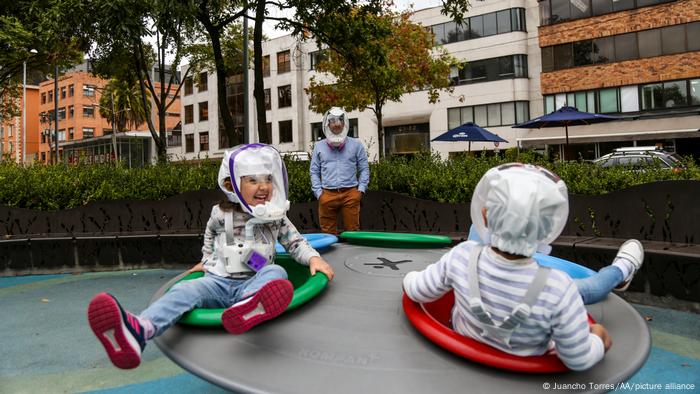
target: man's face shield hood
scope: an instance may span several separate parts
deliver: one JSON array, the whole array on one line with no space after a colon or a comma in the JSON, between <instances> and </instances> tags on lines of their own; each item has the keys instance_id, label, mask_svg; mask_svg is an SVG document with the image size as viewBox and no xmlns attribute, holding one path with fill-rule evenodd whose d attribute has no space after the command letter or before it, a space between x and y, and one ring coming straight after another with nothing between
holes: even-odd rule
<instances>
[{"instance_id":1,"label":"man's face shield hood","mask_svg":"<svg viewBox=\"0 0 700 394\"><path fill-rule=\"evenodd\" d=\"M345 142L349 129L349 120L345 111L338 107L333 107L325 113L322 123L324 135L329 143L334 146L340 146ZM341 130L337 134L333 132L334 128L336 131Z\"/></svg>"},{"instance_id":2,"label":"man's face shield hood","mask_svg":"<svg viewBox=\"0 0 700 394\"><path fill-rule=\"evenodd\" d=\"M281 219L289 208L287 171L279 152L271 146L262 144L244 144L225 152L218 174L218 184L229 200L240 205L243 211L249 213L258 219L267 220L276 220ZM263 204L251 205L245 200L241 192L241 177L247 177L271 179L272 191L270 200ZM230 178L233 191L228 191L224 185L225 178Z\"/></svg>"},{"instance_id":3,"label":"man's face shield hood","mask_svg":"<svg viewBox=\"0 0 700 394\"><path fill-rule=\"evenodd\" d=\"M565 226L568 216L568 192L565 183L557 176L548 170L538 166L518 163L511 163L492 168L486 172L477 185L472 197L470 214L479 236L485 244L489 244L505 252L525 256L532 256L540 248L553 242L559 235ZM486 223L484 220L482 212L486 208Z\"/></svg>"}]
</instances>

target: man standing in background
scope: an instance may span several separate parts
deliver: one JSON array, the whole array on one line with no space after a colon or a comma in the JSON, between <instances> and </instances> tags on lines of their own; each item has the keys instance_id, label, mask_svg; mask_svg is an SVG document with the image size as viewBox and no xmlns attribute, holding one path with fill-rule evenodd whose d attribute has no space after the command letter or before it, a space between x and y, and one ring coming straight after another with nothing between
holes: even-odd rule
<instances>
[{"instance_id":1,"label":"man standing in background","mask_svg":"<svg viewBox=\"0 0 700 394\"><path fill-rule=\"evenodd\" d=\"M324 233L338 234L337 223L338 212L342 215L345 231L355 231L359 230L360 203L363 195L367 188L370 174L367 156L364 146L358 139L347 136L349 128L349 118L343 109L333 106L323 117L322 128L326 138L316 143L311 160L310 171L312 190L319 202L318 210L321 229Z\"/></svg>"}]
</instances>

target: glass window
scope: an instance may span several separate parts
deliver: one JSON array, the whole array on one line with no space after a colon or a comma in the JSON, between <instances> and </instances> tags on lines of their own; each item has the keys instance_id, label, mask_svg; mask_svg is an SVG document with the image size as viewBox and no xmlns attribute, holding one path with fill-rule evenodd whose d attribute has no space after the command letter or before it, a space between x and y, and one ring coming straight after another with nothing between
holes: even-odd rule
<instances>
[{"instance_id":1,"label":"glass window","mask_svg":"<svg viewBox=\"0 0 700 394\"><path fill-rule=\"evenodd\" d=\"M287 107L292 106L291 85L287 85L278 87L278 108Z\"/></svg>"},{"instance_id":2,"label":"glass window","mask_svg":"<svg viewBox=\"0 0 700 394\"><path fill-rule=\"evenodd\" d=\"M555 104L554 99L555 99L553 95L548 95L550 96L545 96L545 100L544 104L545 108L544 109L545 114L547 114L552 112L556 109L554 108Z\"/></svg>"},{"instance_id":3,"label":"glass window","mask_svg":"<svg viewBox=\"0 0 700 394\"><path fill-rule=\"evenodd\" d=\"M675 107L686 106L688 101L687 98L687 81L681 81L667 82L663 83L664 101L664 108L671 108Z\"/></svg>"},{"instance_id":4,"label":"glass window","mask_svg":"<svg viewBox=\"0 0 700 394\"><path fill-rule=\"evenodd\" d=\"M527 55L513 55L514 67L514 73L516 78L528 78Z\"/></svg>"},{"instance_id":5,"label":"glass window","mask_svg":"<svg viewBox=\"0 0 700 394\"><path fill-rule=\"evenodd\" d=\"M452 22L449 22L444 24L445 34L445 43L450 43L458 41L458 33L456 23Z\"/></svg>"},{"instance_id":6,"label":"glass window","mask_svg":"<svg viewBox=\"0 0 700 394\"><path fill-rule=\"evenodd\" d=\"M83 96L88 97L93 97L95 94L95 89L96 87L92 85L83 85ZM51 97L51 92L49 92L49 93ZM52 101L51 99L48 101Z\"/></svg>"},{"instance_id":7,"label":"glass window","mask_svg":"<svg viewBox=\"0 0 700 394\"><path fill-rule=\"evenodd\" d=\"M599 105L600 107L599 112L604 113L612 113L619 112L618 101L618 92L617 88L612 88L608 89L603 89L599 90Z\"/></svg>"},{"instance_id":8,"label":"glass window","mask_svg":"<svg viewBox=\"0 0 700 394\"><path fill-rule=\"evenodd\" d=\"M635 7L635 0L613 0L613 11L618 11L631 9Z\"/></svg>"},{"instance_id":9,"label":"glass window","mask_svg":"<svg viewBox=\"0 0 700 394\"><path fill-rule=\"evenodd\" d=\"M663 87L661 83L656 84L649 84L641 86L642 96L642 110L646 110L658 108L663 108Z\"/></svg>"},{"instance_id":10,"label":"glass window","mask_svg":"<svg viewBox=\"0 0 700 394\"><path fill-rule=\"evenodd\" d=\"M700 21L696 22L690 23L686 25L688 41L688 46L687 51L700 51L700 39L698 39L700 36Z\"/></svg>"},{"instance_id":11,"label":"glass window","mask_svg":"<svg viewBox=\"0 0 700 394\"><path fill-rule=\"evenodd\" d=\"M569 68L573 66L573 61L572 44L568 43L554 46L554 69L557 70Z\"/></svg>"},{"instance_id":12,"label":"glass window","mask_svg":"<svg viewBox=\"0 0 700 394\"><path fill-rule=\"evenodd\" d=\"M90 105L91 106L84 105L83 108L83 117L94 118L95 114L94 107Z\"/></svg>"},{"instance_id":13,"label":"glass window","mask_svg":"<svg viewBox=\"0 0 700 394\"><path fill-rule=\"evenodd\" d=\"M199 135L199 150L202 151L208 151L209 149L209 137L208 132L200 132Z\"/></svg>"},{"instance_id":14,"label":"glass window","mask_svg":"<svg viewBox=\"0 0 700 394\"><path fill-rule=\"evenodd\" d=\"M68 95L69 97L73 97L74 95L74 85L72 84L68 86Z\"/></svg>"},{"instance_id":15,"label":"glass window","mask_svg":"<svg viewBox=\"0 0 700 394\"><path fill-rule=\"evenodd\" d=\"M514 71L513 56L506 56L498 58L498 64L499 78L510 78L514 77Z\"/></svg>"},{"instance_id":16,"label":"glass window","mask_svg":"<svg viewBox=\"0 0 700 394\"><path fill-rule=\"evenodd\" d=\"M470 122L474 123L473 108L474 107L463 107L461 110L461 124Z\"/></svg>"},{"instance_id":17,"label":"glass window","mask_svg":"<svg viewBox=\"0 0 700 394\"><path fill-rule=\"evenodd\" d=\"M553 46L550 46L541 48L542 66L542 72L549 72L554 70L553 50L554 48Z\"/></svg>"},{"instance_id":18,"label":"glass window","mask_svg":"<svg viewBox=\"0 0 700 394\"><path fill-rule=\"evenodd\" d=\"M185 80L184 93L184 95L189 95L193 93L193 81L191 77L187 77Z\"/></svg>"},{"instance_id":19,"label":"glass window","mask_svg":"<svg viewBox=\"0 0 700 394\"><path fill-rule=\"evenodd\" d=\"M510 125L515 124L515 103L511 102L509 103L505 103L501 104L501 119L502 125Z\"/></svg>"},{"instance_id":20,"label":"glass window","mask_svg":"<svg viewBox=\"0 0 700 394\"><path fill-rule=\"evenodd\" d=\"M348 136L355 138L358 138L359 133L358 120L357 118L351 118L349 122L349 125Z\"/></svg>"},{"instance_id":21,"label":"glass window","mask_svg":"<svg viewBox=\"0 0 700 394\"><path fill-rule=\"evenodd\" d=\"M445 25L443 24L440 24L432 26L432 30L435 37L435 44L437 45L441 45L445 43L446 43L445 34Z\"/></svg>"},{"instance_id":22,"label":"glass window","mask_svg":"<svg viewBox=\"0 0 700 394\"><path fill-rule=\"evenodd\" d=\"M516 123L522 123L530 119L529 104L529 102L525 101L518 101L514 104L516 104Z\"/></svg>"},{"instance_id":23,"label":"glass window","mask_svg":"<svg viewBox=\"0 0 700 394\"><path fill-rule=\"evenodd\" d=\"M662 55L661 44L661 29L652 29L638 32L639 56L640 58L644 58L658 56Z\"/></svg>"},{"instance_id":24,"label":"glass window","mask_svg":"<svg viewBox=\"0 0 700 394\"><path fill-rule=\"evenodd\" d=\"M511 22L511 13L509 8L508 10L504 10L496 12L497 22L497 30L498 34L506 33L512 31Z\"/></svg>"},{"instance_id":25,"label":"glass window","mask_svg":"<svg viewBox=\"0 0 700 394\"><path fill-rule=\"evenodd\" d=\"M573 61L575 66L583 66L592 64L592 57L593 53L592 40L584 40L586 41L573 42Z\"/></svg>"},{"instance_id":26,"label":"glass window","mask_svg":"<svg viewBox=\"0 0 700 394\"><path fill-rule=\"evenodd\" d=\"M291 70L291 63L290 52L288 49L287 51L277 52L277 73L280 74L288 72Z\"/></svg>"},{"instance_id":27,"label":"glass window","mask_svg":"<svg viewBox=\"0 0 700 394\"><path fill-rule=\"evenodd\" d=\"M497 26L497 22L496 13L489 13L483 15L484 36L494 35L498 33Z\"/></svg>"},{"instance_id":28,"label":"glass window","mask_svg":"<svg viewBox=\"0 0 700 394\"><path fill-rule=\"evenodd\" d=\"M318 64L322 61L328 60L327 51L325 50L318 50L320 51L315 51L310 53L309 58L310 56L310 70L314 70Z\"/></svg>"},{"instance_id":29,"label":"glass window","mask_svg":"<svg viewBox=\"0 0 700 394\"><path fill-rule=\"evenodd\" d=\"M467 18L465 19L464 19L462 24L457 26L458 35L457 40L459 41L468 40L469 38L469 19Z\"/></svg>"},{"instance_id":30,"label":"glass window","mask_svg":"<svg viewBox=\"0 0 700 394\"><path fill-rule=\"evenodd\" d=\"M271 91L268 87L268 89L264 89L264 99L265 109L267 110L271 110Z\"/></svg>"},{"instance_id":31,"label":"glass window","mask_svg":"<svg viewBox=\"0 0 700 394\"><path fill-rule=\"evenodd\" d=\"M488 124L488 121L487 106L483 105L478 105L480 106L475 106L473 107L474 111L474 123L481 126L484 126Z\"/></svg>"},{"instance_id":32,"label":"glass window","mask_svg":"<svg viewBox=\"0 0 700 394\"><path fill-rule=\"evenodd\" d=\"M292 122L290 119L285 121L279 121L279 143L289 143L293 142Z\"/></svg>"},{"instance_id":33,"label":"glass window","mask_svg":"<svg viewBox=\"0 0 700 394\"><path fill-rule=\"evenodd\" d=\"M94 128L84 127L82 130L83 134L83 138L93 138L94 136Z\"/></svg>"},{"instance_id":34,"label":"glass window","mask_svg":"<svg viewBox=\"0 0 700 394\"><path fill-rule=\"evenodd\" d=\"M512 31L526 31L525 10L521 8L515 8L511 10L511 23Z\"/></svg>"},{"instance_id":35,"label":"glass window","mask_svg":"<svg viewBox=\"0 0 700 394\"><path fill-rule=\"evenodd\" d=\"M615 61L621 61L633 59L638 59L637 42L637 36L635 32L614 36L615 44Z\"/></svg>"},{"instance_id":36,"label":"glass window","mask_svg":"<svg viewBox=\"0 0 700 394\"><path fill-rule=\"evenodd\" d=\"M591 15L591 9L590 0L570 0L570 7L571 15L572 19L579 19L587 17Z\"/></svg>"},{"instance_id":37,"label":"glass window","mask_svg":"<svg viewBox=\"0 0 700 394\"><path fill-rule=\"evenodd\" d=\"M186 134L185 137L185 151L186 153L190 153L194 152L194 134Z\"/></svg>"},{"instance_id":38,"label":"glass window","mask_svg":"<svg viewBox=\"0 0 700 394\"><path fill-rule=\"evenodd\" d=\"M677 25L665 27L661 29L662 46L663 54L671 54L680 53L685 51L685 25Z\"/></svg>"},{"instance_id":39,"label":"glass window","mask_svg":"<svg viewBox=\"0 0 700 394\"><path fill-rule=\"evenodd\" d=\"M538 3L539 7L540 20L543 26L544 25L548 25L551 23L550 20L550 0L543 0Z\"/></svg>"},{"instance_id":40,"label":"glass window","mask_svg":"<svg viewBox=\"0 0 700 394\"><path fill-rule=\"evenodd\" d=\"M551 19L552 23L560 22L565 21L570 19L570 11L569 0L552 0L551 7L552 5L551 15Z\"/></svg>"},{"instance_id":41,"label":"glass window","mask_svg":"<svg viewBox=\"0 0 700 394\"><path fill-rule=\"evenodd\" d=\"M700 105L700 79L693 79L695 80L690 80L690 93L691 105Z\"/></svg>"},{"instance_id":42,"label":"glass window","mask_svg":"<svg viewBox=\"0 0 700 394\"><path fill-rule=\"evenodd\" d=\"M460 125L461 124L460 115L460 108L449 108L448 111L448 130L450 130Z\"/></svg>"},{"instance_id":43,"label":"glass window","mask_svg":"<svg viewBox=\"0 0 700 394\"><path fill-rule=\"evenodd\" d=\"M606 14L612 12L612 1L610 0L593 0L591 1L592 7L592 14L595 15L599 15Z\"/></svg>"},{"instance_id":44,"label":"glass window","mask_svg":"<svg viewBox=\"0 0 700 394\"><path fill-rule=\"evenodd\" d=\"M594 112L594 108L590 111L588 111L586 97L586 93L584 92L577 92L576 94L575 92L575 97L573 105L580 111L587 112Z\"/></svg>"},{"instance_id":45,"label":"glass window","mask_svg":"<svg viewBox=\"0 0 700 394\"><path fill-rule=\"evenodd\" d=\"M203 102L199 103L199 121L204 121L208 120L208 102Z\"/></svg>"},{"instance_id":46,"label":"glass window","mask_svg":"<svg viewBox=\"0 0 700 394\"><path fill-rule=\"evenodd\" d=\"M573 93L567 93L566 96L566 105L569 106L574 107L575 105L575 94Z\"/></svg>"},{"instance_id":47,"label":"glass window","mask_svg":"<svg viewBox=\"0 0 700 394\"><path fill-rule=\"evenodd\" d=\"M489 104L487 108L488 114L488 126L496 126L501 125L501 105L499 104Z\"/></svg>"},{"instance_id":48,"label":"glass window","mask_svg":"<svg viewBox=\"0 0 700 394\"><path fill-rule=\"evenodd\" d=\"M587 112L595 112L595 100L596 94L595 96L595 91L589 91L586 93L587 99L587 107L589 111Z\"/></svg>"},{"instance_id":49,"label":"glass window","mask_svg":"<svg viewBox=\"0 0 700 394\"><path fill-rule=\"evenodd\" d=\"M592 58L594 64L614 62L615 60L615 49L613 37L601 37L603 38L594 39L593 42L593 60Z\"/></svg>"},{"instance_id":50,"label":"glass window","mask_svg":"<svg viewBox=\"0 0 700 394\"><path fill-rule=\"evenodd\" d=\"M185 108L185 124L193 123L194 122L193 109L193 105L186 105Z\"/></svg>"},{"instance_id":51,"label":"glass window","mask_svg":"<svg viewBox=\"0 0 700 394\"><path fill-rule=\"evenodd\" d=\"M470 29L470 38L473 39L478 38L484 36L483 16L479 15L469 19Z\"/></svg>"},{"instance_id":52,"label":"glass window","mask_svg":"<svg viewBox=\"0 0 700 394\"><path fill-rule=\"evenodd\" d=\"M639 102L638 87L634 85L632 86L625 86L620 88L621 104L621 112L634 112L639 111Z\"/></svg>"}]
</instances>

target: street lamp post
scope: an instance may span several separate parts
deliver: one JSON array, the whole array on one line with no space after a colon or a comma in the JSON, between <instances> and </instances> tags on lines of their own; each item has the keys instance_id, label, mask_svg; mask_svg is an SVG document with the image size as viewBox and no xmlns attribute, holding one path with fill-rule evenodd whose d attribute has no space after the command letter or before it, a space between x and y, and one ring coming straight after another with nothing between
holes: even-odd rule
<instances>
[{"instance_id":1,"label":"street lamp post","mask_svg":"<svg viewBox=\"0 0 700 394\"><path fill-rule=\"evenodd\" d=\"M22 164L24 165L26 162L26 139L27 135L26 128L26 113L27 109L26 98L26 89L27 59L25 58L23 65L23 100L22 117L23 115L22 124ZM38 53L34 48L29 51L32 55Z\"/></svg>"}]
</instances>

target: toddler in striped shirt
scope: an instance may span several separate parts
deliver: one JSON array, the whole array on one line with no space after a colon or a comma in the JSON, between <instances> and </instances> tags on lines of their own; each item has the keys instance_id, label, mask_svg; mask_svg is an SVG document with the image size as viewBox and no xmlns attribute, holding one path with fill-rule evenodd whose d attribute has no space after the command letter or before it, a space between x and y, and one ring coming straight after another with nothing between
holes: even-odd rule
<instances>
[{"instance_id":1,"label":"toddler in striped shirt","mask_svg":"<svg viewBox=\"0 0 700 394\"><path fill-rule=\"evenodd\" d=\"M537 250L557 238L563 229L568 216L568 193L565 183L553 173L541 167L511 162L489 170L477 184L471 204L471 218L483 242L467 241L456 246L439 260L422 271L408 273L402 282L408 298L421 303L436 300L450 290L454 289L455 301L452 313L452 323L455 331L511 354L523 356L541 355L554 348L562 362L572 370L585 370L599 362L612 344L608 331L600 324L588 324L583 295L588 303L599 301L615 288L626 289L643 260L643 248L637 240L629 240L622 245L613 264L581 282L576 282L563 272L538 265L532 257Z\"/></svg>"}]
</instances>

